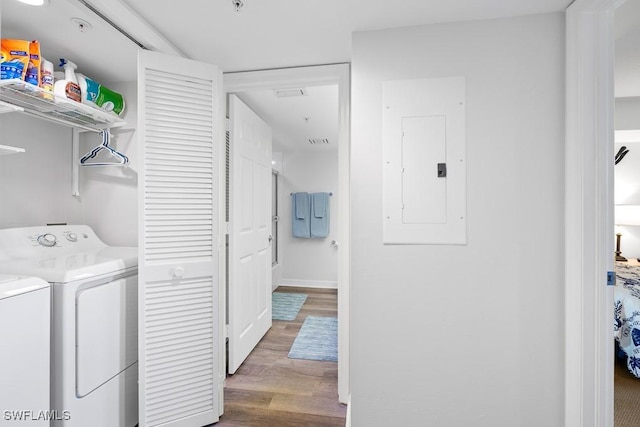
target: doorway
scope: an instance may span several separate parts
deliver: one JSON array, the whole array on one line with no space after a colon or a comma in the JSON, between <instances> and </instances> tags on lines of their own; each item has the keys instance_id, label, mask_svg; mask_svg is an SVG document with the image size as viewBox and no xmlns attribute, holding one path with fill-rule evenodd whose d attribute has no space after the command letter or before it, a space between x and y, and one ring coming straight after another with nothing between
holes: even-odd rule
<instances>
[{"instance_id":1,"label":"doorway","mask_svg":"<svg viewBox=\"0 0 640 427\"><path fill-rule=\"evenodd\" d=\"M349 256L350 245L349 170L349 64L336 64L332 65L232 73L223 75L225 98L227 94L282 88L308 87L328 85L337 85L338 89L338 183L339 191L337 195L339 209L336 220L340 227L337 241L340 245L337 256L338 262L337 273L338 327L338 393L340 402L348 404L349 398L349 280L350 263Z\"/></svg>"},{"instance_id":2,"label":"doorway","mask_svg":"<svg viewBox=\"0 0 640 427\"><path fill-rule=\"evenodd\" d=\"M640 52L637 46L640 39L640 1L626 1L615 10L615 69L614 80L615 110L614 121L615 129L614 204L616 243L616 274L618 278L614 288L615 326L615 339L621 343L616 346L614 369L614 427L633 427L639 424L637 408L640 403L640 370L637 366L638 338L634 314L640 304L640 299L636 298L638 285L630 275L639 272L640 244L640 158Z\"/></svg>"}]
</instances>

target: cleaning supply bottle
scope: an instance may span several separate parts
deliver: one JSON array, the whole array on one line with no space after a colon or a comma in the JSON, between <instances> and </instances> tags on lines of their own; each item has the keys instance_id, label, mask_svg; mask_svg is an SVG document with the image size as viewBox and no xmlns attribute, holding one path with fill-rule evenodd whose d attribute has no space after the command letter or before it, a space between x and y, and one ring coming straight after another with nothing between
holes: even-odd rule
<instances>
[{"instance_id":1,"label":"cleaning supply bottle","mask_svg":"<svg viewBox=\"0 0 640 427\"><path fill-rule=\"evenodd\" d=\"M54 85L54 78L53 63L49 61L44 58L41 58L41 86L44 92L44 97L47 99L53 99Z\"/></svg>"},{"instance_id":2,"label":"cleaning supply bottle","mask_svg":"<svg viewBox=\"0 0 640 427\"><path fill-rule=\"evenodd\" d=\"M125 107L125 102L123 96L119 93L112 90L100 84L100 89L96 103L99 107L105 111L111 112L119 116L123 114Z\"/></svg>"},{"instance_id":3,"label":"cleaning supply bottle","mask_svg":"<svg viewBox=\"0 0 640 427\"><path fill-rule=\"evenodd\" d=\"M29 49L29 60L25 77L25 81L35 86L40 87L41 81L41 66L40 45L38 41L35 40L30 42Z\"/></svg>"},{"instance_id":4,"label":"cleaning supply bottle","mask_svg":"<svg viewBox=\"0 0 640 427\"><path fill-rule=\"evenodd\" d=\"M118 115L122 115L125 107L125 103L122 95L98 83L86 76L80 73L77 73L77 78L82 94L82 102L112 113Z\"/></svg>"},{"instance_id":5,"label":"cleaning supply bottle","mask_svg":"<svg viewBox=\"0 0 640 427\"><path fill-rule=\"evenodd\" d=\"M60 61L60 66L64 67L65 75L65 79L56 81L54 85L54 92L56 96L73 100L77 102L81 102L81 90L75 74L75 70L78 67L74 63L61 58Z\"/></svg>"},{"instance_id":6,"label":"cleaning supply bottle","mask_svg":"<svg viewBox=\"0 0 640 427\"><path fill-rule=\"evenodd\" d=\"M81 102L88 104L96 108L99 108L96 104L96 100L98 96L100 85L93 80L80 73L77 73L76 76L81 90L82 96Z\"/></svg>"}]
</instances>

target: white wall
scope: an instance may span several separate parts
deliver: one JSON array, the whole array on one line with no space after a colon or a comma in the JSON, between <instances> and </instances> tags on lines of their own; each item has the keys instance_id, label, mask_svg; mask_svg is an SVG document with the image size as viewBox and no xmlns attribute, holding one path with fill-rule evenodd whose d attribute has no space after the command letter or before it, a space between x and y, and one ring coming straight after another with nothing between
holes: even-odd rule
<instances>
[{"instance_id":1,"label":"white wall","mask_svg":"<svg viewBox=\"0 0 640 427\"><path fill-rule=\"evenodd\" d=\"M72 197L71 176L71 129L23 114L9 113L0 116L0 144L13 146L26 149L25 153L0 156L0 228L8 228L44 225L48 223L72 223L81 221L82 215L81 207L77 200Z\"/></svg>"},{"instance_id":2,"label":"white wall","mask_svg":"<svg viewBox=\"0 0 640 427\"><path fill-rule=\"evenodd\" d=\"M564 16L560 13L519 18L446 24L353 34L352 91L352 249L351 360L352 423L355 427L392 425L453 427L466 426L560 427L563 423L563 312ZM381 83L386 80L444 77L466 76L467 215L468 244L464 246L382 245Z\"/></svg>"},{"instance_id":3,"label":"white wall","mask_svg":"<svg viewBox=\"0 0 640 427\"><path fill-rule=\"evenodd\" d=\"M628 154L615 168L615 203L640 205L640 142L632 143L616 143L614 147L616 154L622 145L626 146L629 150ZM640 130L640 98L636 97L616 99L615 109L615 130ZM627 226L616 227L621 234L621 251L623 256L629 258L640 258L640 226Z\"/></svg>"},{"instance_id":4,"label":"white wall","mask_svg":"<svg viewBox=\"0 0 640 427\"><path fill-rule=\"evenodd\" d=\"M96 232L107 244L117 246L137 246L137 168L136 155L138 150L136 129L137 125L137 83L107 85L112 89L122 93L125 97L126 108L122 118L128 123L124 127L112 129L113 138L110 144L114 148L128 157L131 163L126 167L111 166L107 167L84 167L80 170L81 175L80 198L82 203L84 222L91 226ZM101 142L99 135L87 134L81 136L81 143L80 154L83 155Z\"/></svg>"},{"instance_id":5,"label":"white wall","mask_svg":"<svg viewBox=\"0 0 640 427\"><path fill-rule=\"evenodd\" d=\"M279 284L298 286L337 287L337 248L331 245L331 240L337 240L338 230L338 151L326 151L318 152L298 151L284 154L281 179L280 206L280 236L282 268L282 275ZM297 192L332 192L330 199L330 235L326 238L318 238L308 239L292 237L291 222L291 200L290 193Z\"/></svg>"},{"instance_id":6,"label":"white wall","mask_svg":"<svg viewBox=\"0 0 640 427\"><path fill-rule=\"evenodd\" d=\"M72 158L71 128L17 113L0 116L1 144L26 148L26 153L0 156L0 228L31 226L53 223L86 224L92 227L106 244L122 246L135 246L137 242L137 187L135 131L136 119L136 84L110 85L112 89L123 92L127 103L126 128L113 129L114 137L111 145L128 156L131 161L130 167L81 167L80 172L80 197L72 197L72 163L79 160ZM102 142L97 133L87 132L81 134L80 157Z\"/></svg>"},{"instance_id":7,"label":"white wall","mask_svg":"<svg viewBox=\"0 0 640 427\"><path fill-rule=\"evenodd\" d=\"M635 130L640 129L640 97L629 97L625 98L617 98L615 104L615 130Z\"/></svg>"}]
</instances>

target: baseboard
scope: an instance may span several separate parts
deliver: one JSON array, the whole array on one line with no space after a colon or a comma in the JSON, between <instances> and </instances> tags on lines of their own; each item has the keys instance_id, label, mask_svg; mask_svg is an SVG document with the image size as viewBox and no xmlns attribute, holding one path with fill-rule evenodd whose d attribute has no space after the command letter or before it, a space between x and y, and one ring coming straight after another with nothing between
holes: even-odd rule
<instances>
[{"instance_id":1,"label":"baseboard","mask_svg":"<svg viewBox=\"0 0 640 427\"><path fill-rule=\"evenodd\" d=\"M338 289L337 281L319 281L309 280L287 279L282 279L279 286L286 287L294 287L313 288L334 289Z\"/></svg>"},{"instance_id":2,"label":"baseboard","mask_svg":"<svg viewBox=\"0 0 640 427\"><path fill-rule=\"evenodd\" d=\"M218 417L221 417L224 413L224 386L226 375L222 374L220 376L219 374L218 393L219 400L218 403Z\"/></svg>"},{"instance_id":3,"label":"baseboard","mask_svg":"<svg viewBox=\"0 0 640 427\"><path fill-rule=\"evenodd\" d=\"M346 419L345 423L345 427L351 427L351 396L349 396L349 399L347 405Z\"/></svg>"}]
</instances>

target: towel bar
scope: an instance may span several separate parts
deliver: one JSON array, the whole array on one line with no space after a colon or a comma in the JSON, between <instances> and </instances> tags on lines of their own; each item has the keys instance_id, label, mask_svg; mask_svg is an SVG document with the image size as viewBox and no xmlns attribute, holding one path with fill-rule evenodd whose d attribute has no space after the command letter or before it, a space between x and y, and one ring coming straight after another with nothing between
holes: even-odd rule
<instances>
[{"instance_id":1,"label":"towel bar","mask_svg":"<svg viewBox=\"0 0 640 427\"><path fill-rule=\"evenodd\" d=\"M333 196L333 193L331 192L328 193L330 194L328 195ZM296 193L290 193L290 196L294 194Z\"/></svg>"}]
</instances>

